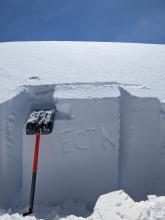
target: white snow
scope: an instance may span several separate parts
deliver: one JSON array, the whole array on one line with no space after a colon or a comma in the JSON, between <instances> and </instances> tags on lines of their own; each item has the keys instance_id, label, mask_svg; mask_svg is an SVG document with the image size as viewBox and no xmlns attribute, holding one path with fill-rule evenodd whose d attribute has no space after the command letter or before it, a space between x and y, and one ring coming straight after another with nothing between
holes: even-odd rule
<instances>
[{"instance_id":1,"label":"white snow","mask_svg":"<svg viewBox=\"0 0 165 220\"><path fill-rule=\"evenodd\" d=\"M157 197L153 195L148 197L148 200L139 202L136 202L124 192L121 190L115 192L109 193L101 196L97 201L92 214L89 214L84 205L79 203L75 204L71 201L66 201L63 207L55 207L41 206L37 206L36 210L33 216L22 217L22 215L17 213L15 214L4 214L5 210L1 211L2 215L0 216L0 220L31 220L42 219L41 216L44 216L44 220L110 220L108 219L119 220L164 220L165 218L165 197ZM71 210L78 215L79 209L87 217L80 217L73 215L68 215L68 210Z\"/></svg>"},{"instance_id":2,"label":"white snow","mask_svg":"<svg viewBox=\"0 0 165 220\"><path fill-rule=\"evenodd\" d=\"M56 116L53 133L49 135L41 137L40 158L39 166L43 169L39 169L37 178L39 183L37 192L36 193L36 202L60 204L67 198L71 198L75 200L82 200L90 208L94 206L95 202L99 195L116 189L118 188L118 175L119 139L119 104L116 98L102 99L97 99L93 101L86 99L62 99L58 97L58 104L66 104L70 105L72 110L70 118L61 118L60 112ZM29 188L31 180L31 165L33 156L34 142L34 136L28 136L24 134L23 139L23 192L26 203L29 193ZM46 184L50 187L45 188Z\"/></svg>"},{"instance_id":3,"label":"white snow","mask_svg":"<svg viewBox=\"0 0 165 220\"><path fill-rule=\"evenodd\" d=\"M6 100L18 91L18 86L26 85L47 84L57 84L85 82L87 83L104 82L114 84L125 87L134 95L145 96L151 96L158 97L161 101L165 100L164 84L165 76L165 64L164 60L165 56L165 45L140 44L126 43L77 42L16 42L12 43L0 43L0 75L2 79L0 83L0 87L3 88L0 100Z\"/></svg>"},{"instance_id":4,"label":"white snow","mask_svg":"<svg viewBox=\"0 0 165 220\"><path fill-rule=\"evenodd\" d=\"M33 109L40 109L57 108L53 133L41 138L40 154L35 205L35 216L30 219L42 218L47 219L87 219L91 220L98 219L128 220L165 219L164 212L165 197L150 196L149 201L141 202L133 201L146 200L148 195L165 195L165 175L164 171L165 157L165 94L164 90L165 74L165 45L127 44L122 43L66 42L16 42L12 43L0 43L0 125L0 207L5 208L1 212L0 219L23 219L17 214L10 215L4 213L22 212L22 207L28 205L34 145L34 136L25 136L25 123L29 114ZM122 188L126 193L122 191L111 192ZM88 212L95 206L93 214ZM4 211L12 207L11 211ZM75 216L67 216L71 214Z\"/></svg>"}]
</instances>

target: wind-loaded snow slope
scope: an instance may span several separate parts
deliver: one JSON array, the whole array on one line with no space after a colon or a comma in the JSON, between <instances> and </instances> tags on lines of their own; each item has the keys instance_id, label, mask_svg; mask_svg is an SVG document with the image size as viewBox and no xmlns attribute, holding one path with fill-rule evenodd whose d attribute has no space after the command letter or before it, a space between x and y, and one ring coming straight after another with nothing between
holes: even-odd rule
<instances>
[{"instance_id":1,"label":"wind-loaded snow slope","mask_svg":"<svg viewBox=\"0 0 165 220\"><path fill-rule=\"evenodd\" d=\"M148 194L165 195L165 175L164 171L165 159L165 94L164 90L165 70L165 45L130 44L114 43L55 42L26 42L22 43L0 43L0 74L1 78L0 85L1 90L0 101L0 174L1 178L0 185L0 204L4 209L11 207L15 211L21 211L19 207L27 205L29 196L34 145L34 136L25 136L25 123L30 112L36 109L56 108L56 112L53 134L41 137L40 153L35 205L41 207L44 203L50 207L65 204L67 199L71 199L74 205L82 203L91 211L100 195L116 190L123 189L136 201L146 199ZM114 196L117 200L120 193L115 193L107 196L109 201ZM92 219L97 219L97 205L102 197L98 200ZM84 209L80 207L79 215L86 215ZM102 219L107 219L106 215L113 215L110 209ZM71 211L67 208L67 214L77 214L76 211ZM117 219L123 215L121 209ZM134 205L133 199L128 199ZM123 207L127 206L126 200Z\"/></svg>"}]
</instances>

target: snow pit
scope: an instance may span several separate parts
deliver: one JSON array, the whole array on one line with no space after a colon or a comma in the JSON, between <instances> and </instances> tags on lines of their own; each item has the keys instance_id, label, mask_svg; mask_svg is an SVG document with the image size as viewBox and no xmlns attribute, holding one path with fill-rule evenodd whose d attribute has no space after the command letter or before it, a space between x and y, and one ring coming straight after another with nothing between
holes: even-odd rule
<instances>
[{"instance_id":1,"label":"snow pit","mask_svg":"<svg viewBox=\"0 0 165 220\"><path fill-rule=\"evenodd\" d=\"M26 136L24 125L29 113L33 110L47 107L57 109L53 133L50 135L42 136L41 143L39 165L39 169L37 177L36 204L44 204L59 205L69 198L75 201L83 201L90 210L100 195L121 188L130 194L134 199L139 200L146 198L147 194L156 194L160 195L164 194L164 185L165 181L164 172L164 133L165 129L164 110L164 106L157 98L141 97L133 96L125 90L114 85L102 84L82 84L26 86L22 92L7 102L1 104L1 115L4 119L0 130L3 137L1 141L1 164L0 171L2 175L0 201L2 206L6 207L12 204L12 199L21 189L19 204L27 205L29 198L35 136Z\"/></svg>"},{"instance_id":2,"label":"snow pit","mask_svg":"<svg viewBox=\"0 0 165 220\"><path fill-rule=\"evenodd\" d=\"M92 208L100 195L104 193L118 189L123 189L135 200L147 199L147 194L165 195L165 103L164 83L165 79L165 45L126 44L69 42L31 42L21 43L0 43L0 75L3 79L0 83L1 92L0 97L0 207L6 208L11 207L15 210L20 210L20 206L28 204L29 196L34 145L34 137L25 135L25 122L30 112L37 108L57 108L53 134L42 137L37 184L35 207L46 207L46 203L53 205L61 205L68 198L74 200L72 204L79 204L80 200L86 204L87 208ZM127 215L132 219L156 219L158 214L153 214L153 210L162 209L163 205L158 206L161 199L157 199L148 207L149 202L135 203L131 198L123 202L132 213L145 207L144 213L137 211L137 218L133 218L132 214ZM98 212L101 202L90 219L100 218L100 214L105 217L113 216L114 220L123 218L129 213L118 209L124 207L117 202L117 206L112 204L112 200L126 198L125 194L118 192L104 198L111 202L103 203L102 209L107 208L107 214ZM109 213L106 205L111 203L113 207ZM54 214L50 214L49 219L54 219ZM163 213L159 219L163 219ZM43 209L39 208L39 213Z\"/></svg>"}]
</instances>

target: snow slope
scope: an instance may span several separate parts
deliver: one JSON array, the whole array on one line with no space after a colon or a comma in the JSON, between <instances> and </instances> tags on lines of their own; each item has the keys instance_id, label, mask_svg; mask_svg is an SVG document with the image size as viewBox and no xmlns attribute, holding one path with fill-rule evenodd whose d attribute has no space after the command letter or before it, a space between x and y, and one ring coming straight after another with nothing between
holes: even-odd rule
<instances>
[{"instance_id":1,"label":"snow slope","mask_svg":"<svg viewBox=\"0 0 165 220\"><path fill-rule=\"evenodd\" d=\"M165 76L164 75L165 64L164 60L165 54L165 45L138 44L116 43L77 42L15 42L13 43L0 43L0 73L3 80L0 85L2 89L0 100L6 100L10 98L17 89L18 86L40 84L57 84L85 82L86 83L105 82L110 84L114 84L125 87L131 91L131 94L145 96L153 96L158 98L162 101L165 100L164 85L163 81Z\"/></svg>"},{"instance_id":2,"label":"snow slope","mask_svg":"<svg viewBox=\"0 0 165 220\"><path fill-rule=\"evenodd\" d=\"M91 211L100 195L116 190L123 189L136 200L146 199L148 194L165 195L164 187L165 181L164 169L165 157L164 151L165 141L165 94L164 89L165 71L165 45L157 45L109 43L59 42L28 42L18 43L0 43L0 75L2 79L0 83L1 92L0 99L0 116L1 120L0 127L0 174L1 178L0 185L0 205L6 209L10 207L14 210L18 207L27 205L29 196L34 145L34 136L25 136L25 122L30 112L35 109L57 108L53 133L42 137L40 153L39 169L37 179L36 205L46 204L50 207L64 204L66 199L71 198L73 202L80 201Z\"/></svg>"}]
</instances>

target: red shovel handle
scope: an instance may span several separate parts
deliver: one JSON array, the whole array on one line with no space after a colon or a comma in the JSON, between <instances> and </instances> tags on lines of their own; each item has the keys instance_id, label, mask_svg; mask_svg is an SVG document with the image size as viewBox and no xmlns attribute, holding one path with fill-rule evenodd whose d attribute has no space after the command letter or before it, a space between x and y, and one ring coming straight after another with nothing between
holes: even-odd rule
<instances>
[{"instance_id":1,"label":"red shovel handle","mask_svg":"<svg viewBox=\"0 0 165 220\"><path fill-rule=\"evenodd\" d=\"M37 172L38 164L39 151L40 139L40 133L37 133L36 135L35 150L34 155L33 168L33 172Z\"/></svg>"},{"instance_id":2,"label":"red shovel handle","mask_svg":"<svg viewBox=\"0 0 165 220\"><path fill-rule=\"evenodd\" d=\"M30 196L29 207L29 211L25 213L23 213L23 216L25 216L33 213L34 198L35 194L36 177L37 173L38 161L39 153L40 137L40 133L37 133L36 136L35 149L34 154L33 169L32 178L31 189Z\"/></svg>"}]
</instances>

